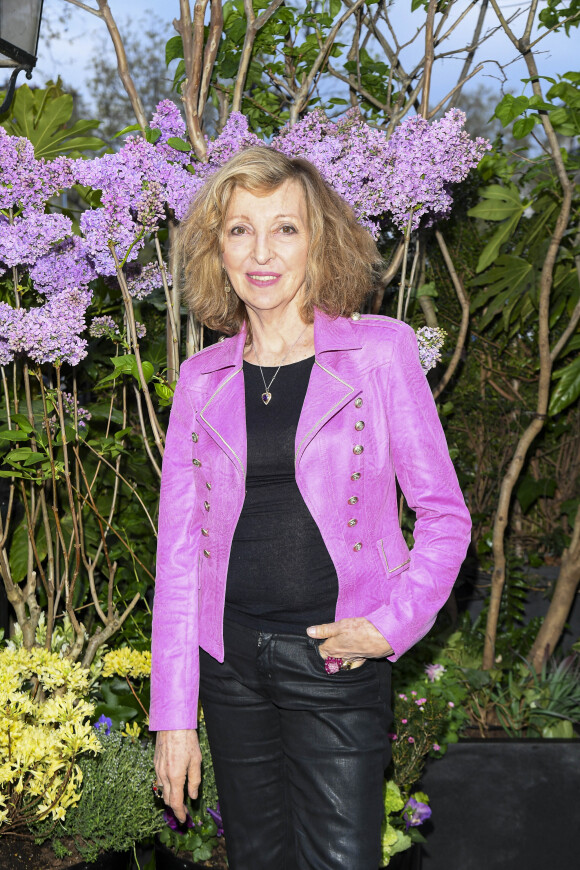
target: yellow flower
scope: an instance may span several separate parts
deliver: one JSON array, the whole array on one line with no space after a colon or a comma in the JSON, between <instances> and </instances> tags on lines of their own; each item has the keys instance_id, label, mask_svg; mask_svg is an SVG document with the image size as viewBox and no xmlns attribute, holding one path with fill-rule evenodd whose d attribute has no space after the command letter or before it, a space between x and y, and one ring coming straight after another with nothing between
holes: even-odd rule
<instances>
[{"instance_id":1,"label":"yellow flower","mask_svg":"<svg viewBox=\"0 0 580 870\"><path fill-rule=\"evenodd\" d=\"M138 679L149 676L151 672L151 653L148 651L138 651L125 646L107 652L103 657L103 667L102 676L106 678L115 675L123 677L131 677Z\"/></svg>"},{"instance_id":2,"label":"yellow flower","mask_svg":"<svg viewBox=\"0 0 580 870\"><path fill-rule=\"evenodd\" d=\"M126 723L122 735L133 739L137 739L141 734L141 730L140 726L136 723Z\"/></svg>"}]
</instances>

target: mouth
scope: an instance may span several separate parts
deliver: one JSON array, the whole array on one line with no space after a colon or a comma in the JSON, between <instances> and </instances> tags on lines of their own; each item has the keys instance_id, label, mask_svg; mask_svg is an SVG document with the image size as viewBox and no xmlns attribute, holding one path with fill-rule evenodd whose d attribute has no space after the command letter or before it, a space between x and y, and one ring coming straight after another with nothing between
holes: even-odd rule
<instances>
[{"instance_id":1,"label":"mouth","mask_svg":"<svg viewBox=\"0 0 580 870\"><path fill-rule=\"evenodd\" d=\"M252 273L246 273L246 276L249 281L256 286L270 286L276 283L281 276L279 273L267 273L256 272Z\"/></svg>"}]
</instances>

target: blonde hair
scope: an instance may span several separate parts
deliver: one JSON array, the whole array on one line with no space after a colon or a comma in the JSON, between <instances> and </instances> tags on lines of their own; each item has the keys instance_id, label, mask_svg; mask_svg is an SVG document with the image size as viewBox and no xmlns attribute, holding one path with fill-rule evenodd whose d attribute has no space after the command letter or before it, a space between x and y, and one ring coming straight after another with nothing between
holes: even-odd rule
<instances>
[{"instance_id":1,"label":"blonde hair","mask_svg":"<svg viewBox=\"0 0 580 870\"><path fill-rule=\"evenodd\" d=\"M222 267L223 227L230 200L236 187L253 193L268 194L289 180L299 182L305 196L310 235L304 299L301 314L305 322L313 322L314 306L333 317L349 316L360 307L372 290L380 257L370 233L359 224L352 209L324 180L316 168L305 159L290 158L268 147L256 146L239 152L211 176L195 197L188 215L179 228L175 242L175 264L182 264L184 280L183 296L186 303L198 320L208 327L229 335L237 333L247 316L245 305L234 292L225 292L225 272Z\"/></svg>"}]
</instances>

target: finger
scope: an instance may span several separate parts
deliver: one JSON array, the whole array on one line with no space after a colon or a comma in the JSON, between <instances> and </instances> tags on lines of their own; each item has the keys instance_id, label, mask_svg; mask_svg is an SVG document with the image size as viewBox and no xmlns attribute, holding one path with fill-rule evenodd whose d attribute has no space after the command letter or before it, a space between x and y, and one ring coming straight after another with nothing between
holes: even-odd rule
<instances>
[{"instance_id":1,"label":"finger","mask_svg":"<svg viewBox=\"0 0 580 870\"><path fill-rule=\"evenodd\" d=\"M308 627L306 631L309 636L315 638L327 638L332 637L339 633L341 629L338 623L334 623L322 624Z\"/></svg>"},{"instance_id":2,"label":"finger","mask_svg":"<svg viewBox=\"0 0 580 870\"><path fill-rule=\"evenodd\" d=\"M198 795L199 788L201 781L201 762L193 759L189 764L187 777L188 781L188 793L191 799L195 800Z\"/></svg>"}]
</instances>

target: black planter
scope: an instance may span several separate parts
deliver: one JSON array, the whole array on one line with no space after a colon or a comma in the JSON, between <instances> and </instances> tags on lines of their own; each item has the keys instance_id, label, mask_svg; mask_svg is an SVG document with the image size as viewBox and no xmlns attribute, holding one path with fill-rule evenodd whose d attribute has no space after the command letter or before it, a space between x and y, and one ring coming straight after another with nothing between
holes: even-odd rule
<instances>
[{"instance_id":1,"label":"black planter","mask_svg":"<svg viewBox=\"0 0 580 870\"><path fill-rule=\"evenodd\" d=\"M578 867L577 801L580 790L580 740L529 740L501 739L462 741L449 747L444 759L429 762L422 779L422 789L429 795L433 816L422 830L428 841L423 847L422 870L545 870L552 867L567 868Z\"/></svg>"},{"instance_id":2,"label":"black planter","mask_svg":"<svg viewBox=\"0 0 580 870\"><path fill-rule=\"evenodd\" d=\"M110 851L100 855L96 862L90 863L83 861L70 867L69 870L129 870L131 859L131 851L121 852L114 852Z\"/></svg>"},{"instance_id":3,"label":"black planter","mask_svg":"<svg viewBox=\"0 0 580 870\"><path fill-rule=\"evenodd\" d=\"M204 870L204 865L187 859L176 854L162 843L155 836L155 862L156 870Z\"/></svg>"},{"instance_id":4,"label":"black planter","mask_svg":"<svg viewBox=\"0 0 580 870\"><path fill-rule=\"evenodd\" d=\"M399 853L395 854L391 860L386 870L421 870L422 866L422 852L420 844L414 844L411 848Z\"/></svg>"}]
</instances>

